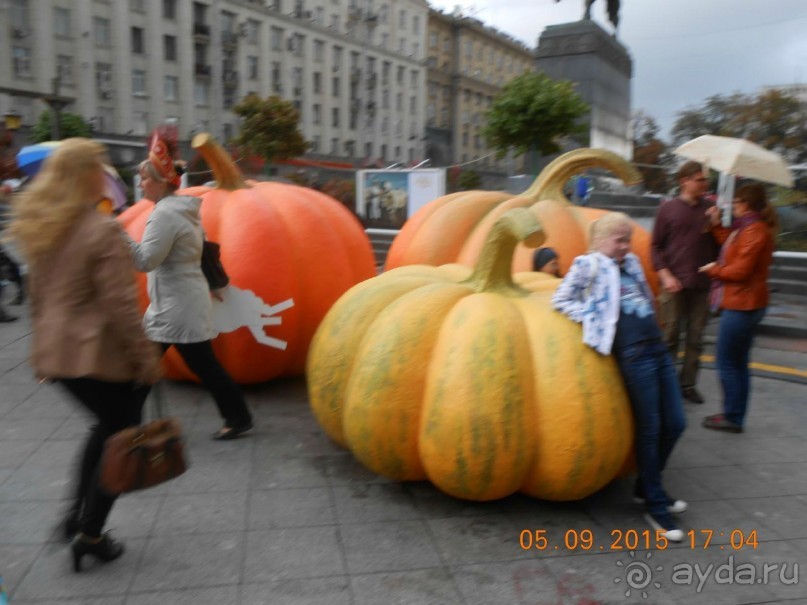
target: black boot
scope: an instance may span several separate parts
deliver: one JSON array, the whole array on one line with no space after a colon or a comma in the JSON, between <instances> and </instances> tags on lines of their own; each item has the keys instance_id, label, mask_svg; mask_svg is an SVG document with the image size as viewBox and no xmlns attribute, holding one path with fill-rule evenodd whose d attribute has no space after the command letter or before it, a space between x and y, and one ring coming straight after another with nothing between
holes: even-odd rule
<instances>
[{"instance_id":1,"label":"black boot","mask_svg":"<svg viewBox=\"0 0 807 605\"><path fill-rule=\"evenodd\" d=\"M72 508L67 511L63 518L56 528L54 533L57 540L65 543L69 543L75 537L79 530L80 511L79 508Z\"/></svg>"},{"instance_id":2,"label":"black boot","mask_svg":"<svg viewBox=\"0 0 807 605\"><path fill-rule=\"evenodd\" d=\"M120 557L124 553L124 548L122 544L113 540L108 533L93 541L93 539L80 533L71 544L71 548L74 570L77 573L81 571L81 562L83 557L88 554L93 556L103 562L110 562Z\"/></svg>"}]
</instances>

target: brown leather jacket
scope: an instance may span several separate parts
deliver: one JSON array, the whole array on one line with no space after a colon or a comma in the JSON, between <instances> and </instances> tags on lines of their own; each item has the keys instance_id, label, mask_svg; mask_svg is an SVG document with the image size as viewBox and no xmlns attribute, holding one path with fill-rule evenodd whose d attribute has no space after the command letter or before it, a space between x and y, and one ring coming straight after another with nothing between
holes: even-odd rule
<instances>
[{"instance_id":1,"label":"brown leather jacket","mask_svg":"<svg viewBox=\"0 0 807 605\"><path fill-rule=\"evenodd\" d=\"M29 276L33 329L31 364L39 378L66 378L87 377L116 382L131 381L153 382L158 376L159 355L156 346L145 337L136 295L133 263L121 228L115 220L89 209L79 217L63 242L32 268Z\"/></svg>"},{"instance_id":2,"label":"brown leather jacket","mask_svg":"<svg viewBox=\"0 0 807 605\"><path fill-rule=\"evenodd\" d=\"M709 276L723 281L724 287L721 309L748 311L766 307L769 300L768 280L774 245L774 240L769 227L764 221L756 221L740 231L734 231L721 227L716 227L712 230L717 241L725 246L722 264L717 265L707 272Z\"/></svg>"}]
</instances>

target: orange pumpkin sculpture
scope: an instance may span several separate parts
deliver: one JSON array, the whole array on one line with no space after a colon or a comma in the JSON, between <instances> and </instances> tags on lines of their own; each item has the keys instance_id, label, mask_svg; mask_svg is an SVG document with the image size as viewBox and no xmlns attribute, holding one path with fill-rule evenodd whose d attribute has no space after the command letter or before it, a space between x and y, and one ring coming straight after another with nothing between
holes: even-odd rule
<instances>
[{"instance_id":1,"label":"orange pumpkin sculpture","mask_svg":"<svg viewBox=\"0 0 807 605\"><path fill-rule=\"evenodd\" d=\"M544 227L547 238L544 245L555 249L558 253L561 274L565 274L575 257L586 252L588 247L588 225L608 211L572 205L564 195L563 188L571 177L589 168L603 168L612 172L628 184L641 183L641 175L632 165L617 155L603 150L585 148L566 153L547 165L529 189L518 197L506 192L482 191L468 191L446 195L429 202L407 222L393 242L387 257L386 269L415 264L440 265L452 263L475 266L487 237L498 218L513 208L530 207ZM652 289L657 291L657 280L650 258L650 234L638 224L633 224L632 250L641 260ZM512 272L531 271L532 250L519 244L513 258Z\"/></svg>"},{"instance_id":2,"label":"orange pumpkin sculpture","mask_svg":"<svg viewBox=\"0 0 807 605\"><path fill-rule=\"evenodd\" d=\"M206 132L196 136L192 143L210 166L216 181L216 187L191 187L178 193L202 198L201 217L207 239L221 244L221 260L230 278L230 290L239 294L244 304L257 305L257 314L265 314L263 325L231 326L233 330L219 334L214 341L215 354L233 378L242 384L262 382L281 375L303 374L310 342L320 322L335 301L352 286L377 274L371 245L359 221L338 201L313 189L280 183L246 181L227 153ZM139 242L154 204L142 199L118 217L129 234ZM172 349L165 358L167 376L177 379L196 379ZM144 274L139 274L140 299L143 310L148 304ZM286 343L286 349L278 348L278 343Z\"/></svg>"}]
</instances>

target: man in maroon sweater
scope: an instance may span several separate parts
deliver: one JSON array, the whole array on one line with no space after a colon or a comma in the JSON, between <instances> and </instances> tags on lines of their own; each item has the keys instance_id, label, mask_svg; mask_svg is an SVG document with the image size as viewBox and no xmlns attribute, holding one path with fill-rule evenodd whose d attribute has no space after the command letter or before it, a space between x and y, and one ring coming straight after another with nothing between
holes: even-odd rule
<instances>
[{"instance_id":1,"label":"man in maroon sweater","mask_svg":"<svg viewBox=\"0 0 807 605\"><path fill-rule=\"evenodd\" d=\"M708 181L701 165L696 162L687 162L678 171L680 189L679 196L662 204L657 212L652 237L652 259L661 283L660 318L665 340L673 360L677 359L682 322L686 332L683 364L680 375L680 382L684 398L694 403L703 403L703 398L695 388L700 356L703 346L703 332L709 313L708 300L710 280L698 272L698 267L716 260L720 248L710 233L707 210L714 205L703 198L708 186Z\"/></svg>"}]
</instances>

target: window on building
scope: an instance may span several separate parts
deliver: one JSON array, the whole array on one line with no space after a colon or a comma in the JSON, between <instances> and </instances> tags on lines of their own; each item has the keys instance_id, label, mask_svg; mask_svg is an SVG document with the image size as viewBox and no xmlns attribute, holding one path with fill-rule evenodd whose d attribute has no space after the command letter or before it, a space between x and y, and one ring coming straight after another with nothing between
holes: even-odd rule
<instances>
[{"instance_id":1,"label":"window on building","mask_svg":"<svg viewBox=\"0 0 807 605\"><path fill-rule=\"evenodd\" d=\"M13 28L25 31L30 30L29 7L29 0L11 0L11 23Z\"/></svg>"},{"instance_id":2,"label":"window on building","mask_svg":"<svg viewBox=\"0 0 807 605\"><path fill-rule=\"evenodd\" d=\"M430 32L429 37L429 44L430 48L437 48L439 36L436 32Z\"/></svg>"},{"instance_id":3,"label":"window on building","mask_svg":"<svg viewBox=\"0 0 807 605\"><path fill-rule=\"evenodd\" d=\"M223 34L227 34L224 37L226 42L234 39L236 35L236 14L222 10L221 15L221 30Z\"/></svg>"},{"instance_id":4,"label":"window on building","mask_svg":"<svg viewBox=\"0 0 807 605\"><path fill-rule=\"evenodd\" d=\"M370 158L373 154L373 144L372 142L369 142L365 143L365 156L366 158Z\"/></svg>"},{"instance_id":5,"label":"window on building","mask_svg":"<svg viewBox=\"0 0 807 605\"><path fill-rule=\"evenodd\" d=\"M73 60L72 56L66 55L57 55L56 66L56 72L60 79L61 83L69 85L73 83Z\"/></svg>"},{"instance_id":6,"label":"window on building","mask_svg":"<svg viewBox=\"0 0 807 605\"><path fill-rule=\"evenodd\" d=\"M338 46L334 46L332 50L332 68L334 73L338 73L341 68L343 53L342 47Z\"/></svg>"},{"instance_id":7,"label":"window on building","mask_svg":"<svg viewBox=\"0 0 807 605\"><path fill-rule=\"evenodd\" d=\"M321 104L312 104L312 120L314 125L319 125L321 122Z\"/></svg>"},{"instance_id":8,"label":"window on building","mask_svg":"<svg viewBox=\"0 0 807 605\"><path fill-rule=\"evenodd\" d=\"M131 50L133 54L144 54L145 51L144 46L144 32L143 28L137 27L131 27Z\"/></svg>"},{"instance_id":9,"label":"window on building","mask_svg":"<svg viewBox=\"0 0 807 605\"><path fill-rule=\"evenodd\" d=\"M176 0L162 0L162 15L164 19L172 20L176 19Z\"/></svg>"},{"instance_id":10,"label":"window on building","mask_svg":"<svg viewBox=\"0 0 807 605\"><path fill-rule=\"evenodd\" d=\"M282 81L281 62L271 62L271 80L272 92L278 94L282 93Z\"/></svg>"},{"instance_id":11,"label":"window on building","mask_svg":"<svg viewBox=\"0 0 807 605\"><path fill-rule=\"evenodd\" d=\"M282 45L284 30L278 27L271 27L270 34L270 46L272 50L282 50Z\"/></svg>"},{"instance_id":12,"label":"window on building","mask_svg":"<svg viewBox=\"0 0 807 605\"><path fill-rule=\"evenodd\" d=\"M332 78L332 96L336 98L340 97L341 83L341 78L337 76Z\"/></svg>"},{"instance_id":13,"label":"window on building","mask_svg":"<svg viewBox=\"0 0 807 605\"><path fill-rule=\"evenodd\" d=\"M96 87L100 97L103 98L111 98L113 85L112 84L112 68L111 64L105 63L95 63L95 71Z\"/></svg>"},{"instance_id":14,"label":"window on building","mask_svg":"<svg viewBox=\"0 0 807 605\"><path fill-rule=\"evenodd\" d=\"M400 10L399 12L398 27L402 30L406 30L406 11L404 10Z\"/></svg>"},{"instance_id":15,"label":"window on building","mask_svg":"<svg viewBox=\"0 0 807 605\"><path fill-rule=\"evenodd\" d=\"M397 70L397 74L396 79L398 85L404 85L405 74L406 68L402 66L399 66Z\"/></svg>"},{"instance_id":16,"label":"window on building","mask_svg":"<svg viewBox=\"0 0 807 605\"><path fill-rule=\"evenodd\" d=\"M418 16L414 16L413 19L413 25L412 29L414 34L419 34L420 32L420 17Z\"/></svg>"},{"instance_id":17,"label":"window on building","mask_svg":"<svg viewBox=\"0 0 807 605\"><path fill-rule=\"evenodd\" d=\"M134 12L145 13L146 9L145 0L130 0L129 5L130 3L130 10Z\"/></svg>"},{"instance_id":18,"label":"window on building","mask_svg":"<svg viewBox=\"0 0 807 605\"><path fill-rule=\"evenodd\" d=\"M336 128L340 126L340 109L337 107L333 108L332 109L332 115L331 126Z\"/></svg>"},{"instance_id":19,"label":"window on building","mask_svg":"<svg viewBox=\"0 0 807 605\"><path fill-rule=\"evenodd\" d=\"M194 44L194 61L197 66L207 66L207 48L208 48L206 44Z\"/></svg>"},{"instance_id":20,"label":"window on building","mask_svg":"<svg viewBox=\"0 0 807 605\"><path fill-rule=\"evenodd\" d=\"M318 135L316 135L312 138L311 143L312 143L310 151L314 153L319 153L321 148L321 137Z\"/></svg>"},{"instance_id":21,"label":"window on building","mask_svg":"<svg viewBox=\"0 0 807 605\"><path fill-rule=\"evenodd\" d=\"M134 135L146 135L149 131L150 126L147 112L143 111L135 111L133 114L132 130Z\"/></svg>"},{"instance_id":22,"label":"window on building","mask_svg":"<svg viewBox=\"0 0 807 605\"><path fill-rule=\"evenodd\" d=\"M247 56L247 74L249 79L254 80L258 79L259 73L259 58L256 56Z\"/></svg>"},{"instance_id":23,"label":"window on building","mask_svg":"<svg viewBox=\"0 0 807 605\"><path fill-rule=\"evenodd\" d=\"M416 115L417 111L417 97L413 96L411 97L410 98L410 107L409 111L410 115Z\"/></svg>"},{"instance_id":24,"label":"window on building","mask_svg":"<svg viewBox=\"0 0 807 605\"><path fill-rule=\"evenodd\" d=\"M389 16L389 7L385 4L379 7L379 23L387 23Z\"/></svg>"},{"instance_id":25,"label":"window on building","mask_svg":"<svg viewBox=\"0 0 807 605\"><path fill-rule=\"evenodd\" d=\"M321 72L313 72L312 77L312 84L313 94L321 94L322 88L322 81Z\"/></svg>"},{"instance_id":26,"label":"window on building","mask_svg":"<svg viewBox=\"0 0 807 605\"><path fill-rule=\"evenodd\" d=\"M349 157L355 157L355 141L350 140L345 142L344 147L345 151L345 155Z\"/></svg>"},{"instance_id":27,"label":"window on building","mask_svg":"<svg viewBox=\"0 0 807 605\"><path fill-rule=\"evenodd\" d=\"M380 47L385 50L388 49L389 43L389 34L385 32L384 31L381 35Z\"/></svg>"},{"instance_id":28,"label":"window on building","mask_svg":"<svg viewBox=\"0 0 807 605\"><path fill-rule=\"evenodd\" d=\"M403 111L403 93L400 92L396 94L396 111L400 112Z\"/></svg>"},{"instance_id":29,"label":"window on building","mask_svg":"<svg viewBox=\"0 0 807 605\"><path fill-rule=\"evenodd\" d=\"M381 125L381 130L382 134L387 134L389 129L389 118L385 116L385 117L382 118Z\"/></svg>"},{"instance_id":30,"label":"window on building","mask_svg":"<svg viewBox=\"0 0 807 605\"><path fill-rule=\"evenodd\" d=\"M324 58L325 46L325 42L321 40L314 40L314 60L317 62L322 62Z\"/></svg>"},{"instance_id":31,"label":"window on building","mask_svg":"<svg viewBox=\"0 0 807 605\"><path fill-rule=\"evenodd\" d=\"M146 71L137 69L132 71L132 91L133 95L138 96L145 96L147 92L146 89Z\"/></svg>"},{"instance_id":32,"label":"window on building","mask_svg":"<svg viewBox=\"0 0 807 605\"><path fill-rule=\"evenodd\" d=\"M106 47L110 46L110 22L108 19L97 17L93 17L93 29L95 45L98 47Z\"/></svg>"},{"instance_id":33,"label":"window on building","mask_svg":"<svg viewBox=\"0 0 807 605\"><path fill-rule=\"evenodd\" d=\"M163 36L164 46L164 61L177 61L177 40L176 36L170 35Z\"/></svg>"},{"instance_id":34,"label":"window on building","mask_svg":"<svg viewBox=\"0 0 807 605\"><path fill-rule=\"evenodd\" d=\"M379 153L381 158L383 159L388 157L387 155L387 151L388 147L387 144L381 144Z\"/></svg>"},{"instance_id":35,"label":"window on building","mask_svg":"<svg viewBox=\"0 0 807 605\"><path fill-rule=\"evenodd\" d=\"M332 138L331 141L330 153L333 155L338 155L339 151L339 139L337 138Z\"/></svg>"},{"instance_id":36,"label":"window on building","mask_svg":"<svg viewBox=\"0 0 807 605\"><path fill-rule=\"evenodd\" d=\"M15 46L13 49L13 65L14 75L20 77L31 77L31 52L29 48Z\"/></svg>"},{"instance_id":37,"label":"window on building","mask_svg":"<svg viewBox=\"0 0 807 605\"><path fill-rule=\"evenodd\" d=\"M70 27L70 10L62 7L54 7L54 36L65 38L70 37L71 28Z\"/></svg>"},{"instance_id":38,"label":"window on building","mask_svg":"<svg viewBox=\"0 0 807 605\"><path fill-rule=\"evenodd\" d=\"M207 81L196 79L194 85L194 102L196 106L206 106L209 101L210 87Z\"/></svg>"},{"instance_id":39,"label":"window on building","mask_svg":"<svg viewBox=\"0 0 807 605\"><path fill-rule=\"evenodd\" d=\"M403 54L405 53L406 43L406 39L404 38L400 38L399 41L399 45L398 50L399 54Z\"/></svg>"},{"instance_id":40,"label":"window on building","mask_svg":"<svg viewBox=\"0 0 807 605\"><path fill-rule=\"evenodd\" d=\"M165 76L164 83L164 94L165 100L170 102L174 102L178 100L179 82L179 78L175 76Z\"/></svg>"},{"instance_id":41,"label":"window on building","mask_svg":"<svg viewBox=\"0 0 807 605\"><path fill-rule=\"evenodd\" d=\"M260 23L253 19L248 19L246 22L246 37L247 43L252 44L257 44L259 40Z\"/></svg>"},{"instance_id":42,"label":"window on building","mask_svg":"<svg viewBox=\"0 0 807 605\"><path fill-rule=\"evenodd\" d=\"M339 32L340 28L340 20L339 15L333 15L332 14L331 19L330 29L336 32Z\"/></svg>"}]
</instances>

